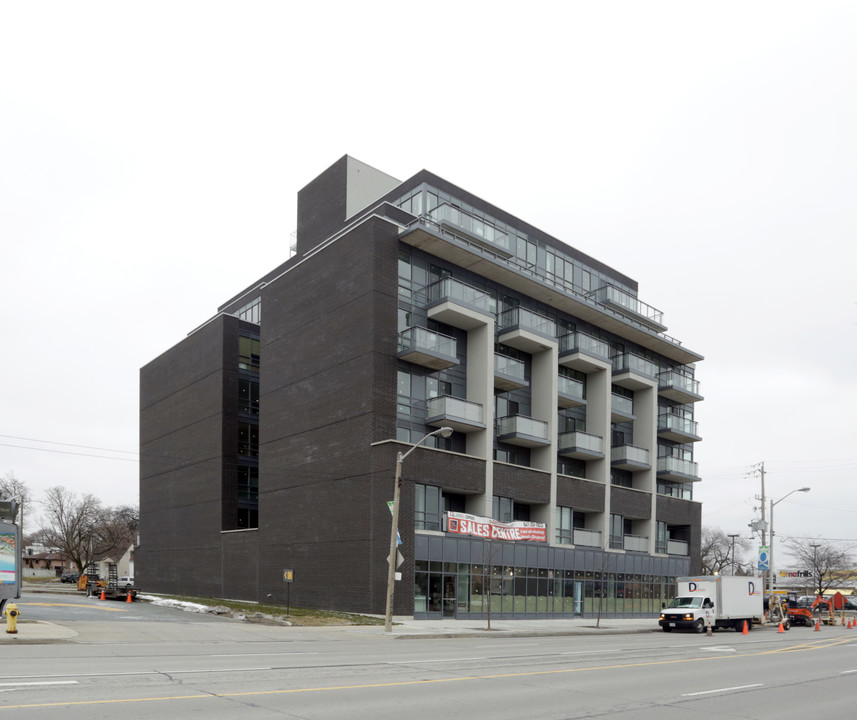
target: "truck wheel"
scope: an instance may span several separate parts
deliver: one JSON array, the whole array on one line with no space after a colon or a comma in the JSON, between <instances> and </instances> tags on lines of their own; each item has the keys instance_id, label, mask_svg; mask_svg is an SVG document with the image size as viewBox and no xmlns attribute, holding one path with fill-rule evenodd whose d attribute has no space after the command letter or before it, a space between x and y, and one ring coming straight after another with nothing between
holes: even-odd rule
<instances>
[{"instance_id":1,"label":"truck wheel","mask_svg":"<svg viewBox=\"0 0 857 720\"><path fill-rule=\"evenodd\" d=\"M789 621L787 620L783 622L783 627L784 631L786 631L790 630L791 625Z\"/></svg>"},{"instance_id":2,"label":"truck wheel","mask_svg":"<svg viewBox=\"0 0 857 720\"><path fill-rule=\"evenodd\" d=\"M694 631L699 634L705 632L705 624L703 619L699 618L694 624Z\"/></svg>"}]
</instances>

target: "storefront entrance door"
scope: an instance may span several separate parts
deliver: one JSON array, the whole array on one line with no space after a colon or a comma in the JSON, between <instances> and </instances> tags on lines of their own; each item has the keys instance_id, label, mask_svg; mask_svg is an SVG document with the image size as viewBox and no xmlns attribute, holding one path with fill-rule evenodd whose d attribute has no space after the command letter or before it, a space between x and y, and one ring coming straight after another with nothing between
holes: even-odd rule
<instances>
[{"instance_id":1,"label":"storefront entrance door","mask_svg":"<svg viewBox=\"0 0 857 720\"><path fill-rule=\"evenodd\" d=\"M456 614L456 576L452 575L445 575L443 578L443 617L447 617L454 618Z\"/></svg>"}]
</instances>

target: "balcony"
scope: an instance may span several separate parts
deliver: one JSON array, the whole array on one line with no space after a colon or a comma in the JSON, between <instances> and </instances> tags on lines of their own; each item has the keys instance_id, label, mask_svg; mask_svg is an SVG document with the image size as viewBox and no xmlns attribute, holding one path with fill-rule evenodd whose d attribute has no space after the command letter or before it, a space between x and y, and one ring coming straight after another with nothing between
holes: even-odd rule
<instances>
[{"instance_id":1,"label":"balcony","mask_svg":"<svg viewBox=\"0 0 857 720\"><path fill-rule=\"evenodd\" d=\"M674 457L659 457L657 464L657 479L666 481L683 483L692 482L696 482L700 480L697 462Z\"/></svg>"},{"instance_id":2,"label":"balcony","mask_svg":"<svg viewBox=\"0 0 857 720\"><path fill-rule=\"evenodd\" d=\"M631 390L639 390L649 388L655 385L657 381L658 366L653 362L632 353L622 353L613 356L611 360L613 373L613 383Z\"/></svg>"},{"instance_id":3,"label":"balcony","mask_svg":"<svg viewBox=\"0 0 857 720\"><path fill-rule=\"evenodd\" d=\"M633 408L633 399L625 396L613 393L611 396L611 421L615 423L619 423L631 421L635 419Z\"/></svg>"},{"instance_id":4,"label":"balcony","mask_svg":"<svg viewBox=\"0 0 857 720\"><path fill-rule=\"evenodd\" d=\"M652 469L649 459L649 450L639 447L631 445L622 445L611 448L611 467L630 471L632 472Z\"/></svg>"},{"instance_id":5,"label":"balcony","mask_svg":"<svg viewBox=\"0 0 857 720\"><path fill-rule=\"evenodd\" d=\"M634 552L648 552L648 536L629 535L627 534L623 536L623 546L624 550Z\"/></svg>"},{"instance_id":6,"label":"balcony","mask_svg":"<svg viewBox=\"0 0 857 720\"><path fill-rule=\"evenodd\" d=\"M548 437L548 424L543 421L520 415L514 415L497 419L497 440L504 443L526 447L542 447L550 445L550 441Z\"/></svg>"},{"instance_id":7,"label":"balcony","mask_svg":"<svg viewBox=\"0 0 857 720\"><path fill-rule=\"evenodd\" d=\"M499 389L506 391L527 387L528 383L525 377L525 366L524 362L495 352L494 359L494 386Z\"/></svg>"},{"instance_id":8,"label":"balcony","mask_svg":"<svg viewBox=\"0 0 857 720\"><path fill-rule=\"evenodd\" d=\"M667 554L672 555L685 556L689 556L689 547L688 542L676 540L668 540L667 545Z\"/></svg>"},{"instance_id":9,"label":"balcony","mask_svg":"<svg viewBox=\"0 0 857 720\"><path fill-rule=\"evenodd\" d=\"M591 547L601 547L601 532L596 530L590 530L579 528L573 528L573 541L575 545Z\"/></svg>"},{"instance_id":10,"label":"balcony","mask_svg":"<svg viewBox=\"0 0 857 720\"><path fill-rule=\"evenodd\" d=\"M570 457L585 460L603 459L605 456L603 448L603 437L580 431L571 431L573 432L561 433L558 437L558 453L566 457Z\"/></svg>"},{"instance_id":11,"label":"balcony","mask_svg":"<svg viewBox=\"0 0 857 720\"><path fill-rule=\"evenodd\" d=\"M617 310L621 313L629 315L634 319L647 325L655 331L661 332L667 329L663 322L663 312L641 301L635 296L615 286L608 284L597 289L589 294L595 301Z\"/></svg>"},{"instance_id":12,"label":"balcony","mask_svg":"<svg viewBox=\"0 0 857 720\"><path fill-rule=\"evenodd\" d=\"M574 332L562 336L559 340L559 363L566 366L588 373L604 369L610 364L608 343L582 332Z\"/></svg>"},{"instance_id":13,"label":"balcony","mask_svg":"<svg viewBox=\"0 0 857 720\"><path fill-rule=\"evenodd\" d=\"M429 285L427 289L428 301L428 317L458 328L469 330L488 323L494 318L494 300L485 292L450 277L446 277Z\"/></svg>"},{"instance_id":14,"label":"balcony","mask_svg":"<svg viewBox=\"0 0 857 720\"><path fill-rule=\"evenodd\" d=\"M586 401L584 396L585 387L583 382L579 380L560 375L558 378L558 407L567 408L586 405Z\"/></svg>"},{"instance_id":15,"label":"balcony","mask_svg":"<svg viewBox=\"0 0 857 720\"><path fill-rule=\"evenodd\" d=\"M458 364L456 339L421 327L412 327L400 333L398 344L398 357L404 360L436 370L442 370Z\"/></svg>"},{"instance_id":16,"label":"balcony","mask_svg":"<svg viewBox=\"0 0 857 720\"><path fill-rule=\"evenodd\" d=\"M673 370L667 370L657 374L658 384L658 391L661 396L679 403L688 404L702 400L703 398L699 392L699 381L693 379Z\"/></svg>"},{"instance_id":17,"label":"balcony","mask_svg":"<svg viewBox=\"0 0 857 720\"><path fill-rule=\"evenodd\" d=\"M556 340L556 325L554 321L548 318L521 307L515 307L503 311L498 318L498 328L499 342L531 354L537 353L549 349Z\"/></svg>"},{"instance_id":18,"label":"balcony","mask_svg":"<svg viewBox=\"0 0 857 720\"><path fill-rule=\"evenodd\" d=\"M447 231L460 236L506 258L510 258L513 254L510 248L510 240L509 236L496 228L493 224L449 204L444 203L429 212L429 217Z\"/></svg>"},{"instance_id":19,"label":"balcony","mask_svg":"<svg viewBox=\"0 0 857 720\"><path fill-rule=\"evenodd\" d=\"M663 413L658 416L658 426L657 433L659 438L666 439L678 443L686 443L699 441L701 438L698 434L698 423L690 419L671 413Z\"/></svg>"},{"instance_id":20,"label":"balcony","mask_svg":"<svg viewBox=\"0 0 857 720\"><path fill-rule=\"evenodd\" d=\"M483 418L483 408L481 404L450 396L442 396L428 399L426 424L435 427L449 426L456 431L467 433L486 429Z\"/></svg>"}]
</instances>

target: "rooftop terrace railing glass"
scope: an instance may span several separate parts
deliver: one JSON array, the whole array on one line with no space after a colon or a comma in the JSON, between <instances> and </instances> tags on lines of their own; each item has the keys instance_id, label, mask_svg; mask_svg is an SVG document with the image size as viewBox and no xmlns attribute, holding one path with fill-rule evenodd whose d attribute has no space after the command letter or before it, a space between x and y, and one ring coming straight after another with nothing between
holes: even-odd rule
<instances>
[{"instance_id":1,"label":"rooftop terrace railing glass","mask_svg":"<svg viewBox=\"0 0 857 720\"><path fill-rule=\"evenodd\" d=\"M518 272L532 276L542 282L556 287L580 302L590 305L635 327L656 333L660 338L677 346L682 346L680 341L662 332L657 332L648 324L632 315L642 316L661 325L663 320L663 313L638 299L629 292L607 282L595 291L583 290L564 278L547 271L540 258L535 264L516 256L516 243L528 241L526 237L516 233L511 229L487 216L481 217L446 203L425 211L411 225L420 224L429 226L442 235L448 235L465 244L473 251L508 265ZM609 304L598 299L599 290ZM591 273L597 275L593 269L585 268ZM621 307L626 307L628 312L621 312ZM432 196L432 189L428 187L428 194ZM456 226L464 232L455 232ZM480 238L476 243L473 238Z\"/></svg>"}]
</instances>

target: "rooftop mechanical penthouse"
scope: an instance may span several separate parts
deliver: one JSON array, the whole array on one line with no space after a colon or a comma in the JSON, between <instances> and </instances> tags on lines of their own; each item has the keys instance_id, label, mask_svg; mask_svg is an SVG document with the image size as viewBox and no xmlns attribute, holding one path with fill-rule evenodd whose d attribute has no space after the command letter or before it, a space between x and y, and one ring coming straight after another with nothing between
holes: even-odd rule
<instances>
[{"instance_id":1,"label":"rooftop mechanical penthouse","mask_svg":"<svg viewBox=\"0 0 857 720\"><path fill-rule=\"evenodd\" d=\"M217 313L141 370L141 539L136 558L138 582L153 591L284 603L284 570L292 569L291 605L381 614L385 609L396 454L403 452L399 522L401 564L394 596L393 614L429 618L520 618L607 614L618 616L652 615L674 591L674 577L698 573L701 513L692 491L700 476L693 452L700 435L693 410L702 397L695 371L702 357L668 334L663 313L639 299L637 282L430 172L421 171L403 183L346 155L298 192L298 238L290 258L219 308ZM453 428L451 436L429 435L442 427Z\"/></svg>"}]
</instances>

